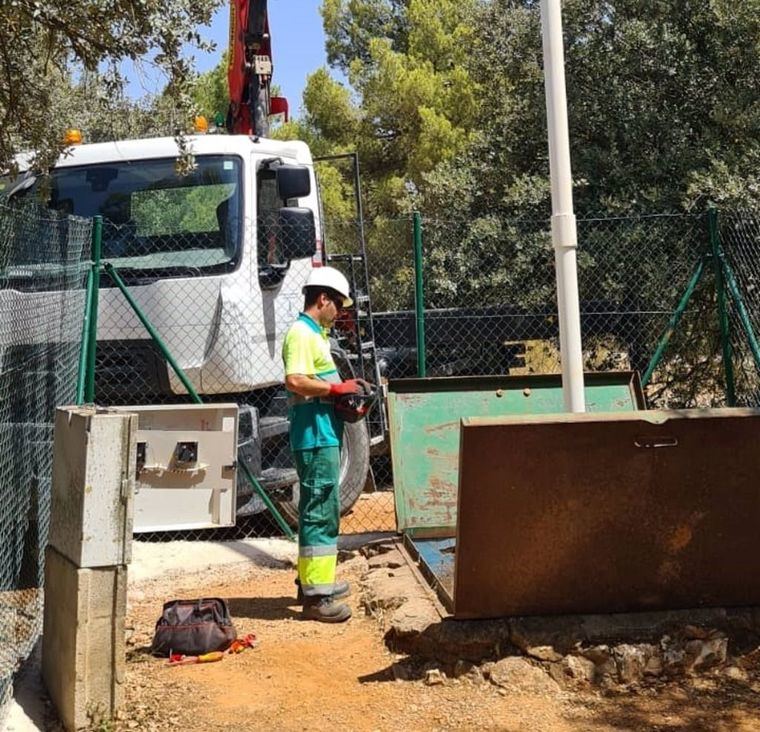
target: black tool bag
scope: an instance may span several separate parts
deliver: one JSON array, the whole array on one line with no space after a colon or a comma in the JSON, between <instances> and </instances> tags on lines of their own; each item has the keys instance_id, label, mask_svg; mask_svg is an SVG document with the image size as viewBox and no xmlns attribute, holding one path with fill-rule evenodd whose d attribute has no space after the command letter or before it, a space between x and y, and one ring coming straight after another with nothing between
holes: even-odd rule
<instances>
[{"instance_id":1,"label":"black tool bag","mask_svg":"<svg viewBox=\"0 0 760 732\"><path fill-rule=\"evenodd\" d=\"M232 623L227 603L222 599L214 598L187 600L173 600L164 604L162 614L156 625L151 651L154 655L167 657L171 654L194 656L216 651L226 650L237 637L237 633Z\"/></svg>"}]
</instances>

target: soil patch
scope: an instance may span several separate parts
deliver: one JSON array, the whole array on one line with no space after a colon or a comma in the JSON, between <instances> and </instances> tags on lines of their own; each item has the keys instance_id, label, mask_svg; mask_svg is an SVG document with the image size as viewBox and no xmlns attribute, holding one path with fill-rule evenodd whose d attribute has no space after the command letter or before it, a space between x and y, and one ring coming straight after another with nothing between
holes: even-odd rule
<instances>
[{"instance_id":1,"label":"soil patch","mask_svg":"<svg viewBox=\"0 0 760 732\"><path fill-rule=\"evenodd\" d=\"M760 715L755 707L760 685L759 664L747 664L730 675L725 668L702 677L614 691L589 688L569 690L552 683L517 683L514 669L502 668L495 675L499 685L462 663L455 679L430 661L393 653L386 646L381 624L363 611L361 583L371 570L365 557L345 551L339 575L352 582L355 591L349 601L355 615L347 624L334 626L302 621L295 603L294 570L283 565L260 567L253 562L144 580L130 586L128 616L129 634L125 708L117 723L97 729L154 731L332 730L380 731L406 729L429 730L676 730L760 730ZM260 646L214 664L170 668L146 652L164 600L204 595L228 598L239 634L256 633Z\"/></svg>"}]
</instances>

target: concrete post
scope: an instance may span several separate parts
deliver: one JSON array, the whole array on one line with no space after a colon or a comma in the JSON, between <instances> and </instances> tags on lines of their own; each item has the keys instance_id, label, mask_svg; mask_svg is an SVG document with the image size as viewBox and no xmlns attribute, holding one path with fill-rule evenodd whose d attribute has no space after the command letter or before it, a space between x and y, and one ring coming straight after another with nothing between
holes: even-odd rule
<instances>
[{"instance_id":1,"label":"concrete post","mask_svg":"<svg viewBox=\"0 0 760 732\"><path fill-rule=\"evenodd\" d=\"M131 557L132 507L135 469L137 416L129 413L85 407L58 408L56 413L50 535L46 555L44 624L42 650L42 674L46 686L66 730L77 730L113 717L123 703L127 566Z\"/></svg>"}]
</instances>

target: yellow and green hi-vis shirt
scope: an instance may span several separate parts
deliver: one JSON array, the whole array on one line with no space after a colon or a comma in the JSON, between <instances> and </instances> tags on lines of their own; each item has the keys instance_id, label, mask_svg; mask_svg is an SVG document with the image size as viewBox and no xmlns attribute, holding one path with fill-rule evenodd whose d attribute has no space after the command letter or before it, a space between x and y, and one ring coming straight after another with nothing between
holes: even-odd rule
<instances>
[{"instance_id":1,"label":"yellow and green hi-vis shirt","mask_svg":"<svg viewBox=\"0 0 760 732\"><path fill-rule=\"evenodd\" d=\"M328 332L307 315L302 312L285 336L282 352L286 375L299 374L338 384L341 380L330 351ZM331 400L314 397L305 397L289 392L290 445L292 450L302 450L324 447L341 446L343 423L336 415Z\"/></svg>"}]
</instances>

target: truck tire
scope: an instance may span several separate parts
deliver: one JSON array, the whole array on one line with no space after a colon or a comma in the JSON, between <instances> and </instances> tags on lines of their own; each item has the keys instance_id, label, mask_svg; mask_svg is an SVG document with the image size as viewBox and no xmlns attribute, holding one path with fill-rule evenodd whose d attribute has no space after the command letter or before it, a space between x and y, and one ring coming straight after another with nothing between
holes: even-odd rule
<instances>
[{"instance_id":1,"label":"truck tire","mask_svg":"<svg viewBox=\"0 0 760 732\"><path fill-rule=\"evenodd\" d=\"M355 423L345 423L344 428L343 446L341 452L341 470L340 497L341 515L345 515L353 507L363 491L366 483L369 468L370 448L370 439L365 421Z\"/></svg>"},{"instance_id":2,"label":"truck tire","mask_svg":"<svg viewBox=\"0 0 760 732\"><path fill-rule=\"evenodd\" d=\"M363 491L369 469L370 441L365 421L354 423L348 423L344 425L343 445L341 451L340 480L340 512L342 516L350 511ZM292 500L279 502L278 507L286 520L294 527L298 525L298 506L300 494L298 482L292 486Z\"/></svg>"}]
</instances>

